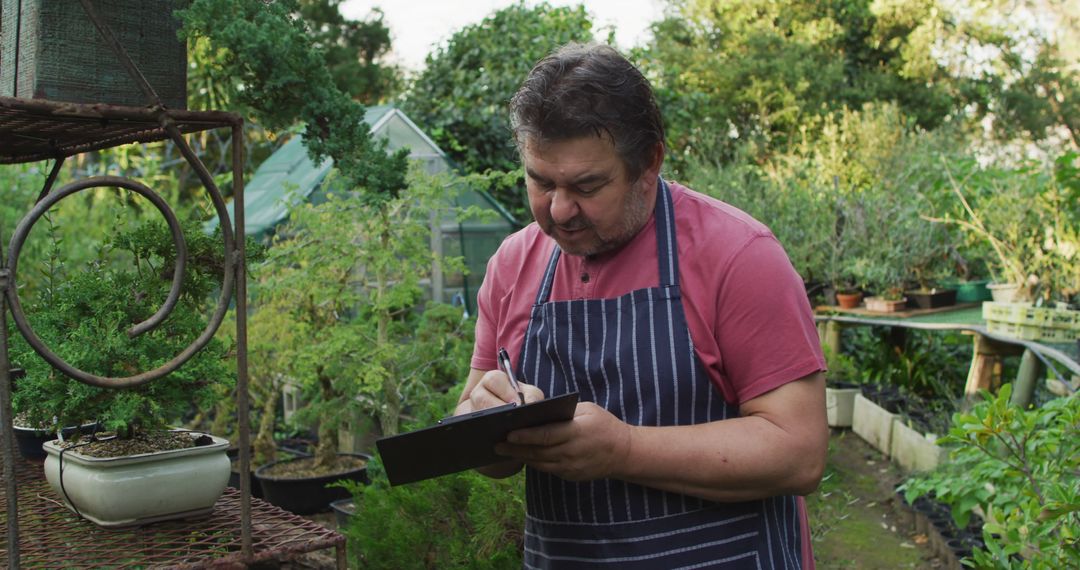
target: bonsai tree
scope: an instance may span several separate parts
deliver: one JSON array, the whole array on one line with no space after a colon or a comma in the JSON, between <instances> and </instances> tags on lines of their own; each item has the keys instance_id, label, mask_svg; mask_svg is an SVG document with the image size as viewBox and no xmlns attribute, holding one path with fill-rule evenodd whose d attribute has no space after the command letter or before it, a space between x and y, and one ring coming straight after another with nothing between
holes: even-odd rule
<instances>
[{"instance_id":1,"label":"bonsai tree","mask_svg":"<svg viewBox=\"0 0 1080 570\"><path fill-rule=\"evenodd\" d=\"M414 169L410 176L410 185L397 196L375 201L363 192L331 191L323 204L304 204L292 212L290 221L270 248L267 264L256 272L251 332L255 366L278 365L278 370L258 369L253 373L260 378L279 373L301 385L307 405L299 412L299 420L318 424L318 445L314 456L317 470L330 471L337 460L338 430L355 412L374 415L384 436L395 434L410 394L429 389L428 382L446 359L460 357L423 341L425 323L436 322L432 307L420 318L423 294L422 281L429 276L433 263L442 263L450 269L464 270L460 259L437 259L430 248L430 222L452 188L442 180L425 176ZM446 341L448 336L430 340Z\"/></svg>"},{"instance_id":2,"label":"bonsai tree","mask_svg":"<svg viewBox=\"0 0 1080 570\"><path fill-rule=\"evenodd\" d=\"M184 224L189 254L180 300L168 318L157 328L130 339L126 330L151 316L164 301L170 288L174 249L170 235L163 223L149 222L128 231L117 231L103 248L101 257L61 282L55 268L60 260L57 243L46 265L48 278L27 305L27 316L37 335L66 362L84 371L103 376L128 376L161 366L191 344L205 328L211 309L208 299L225 269L220 240L204 234L197 223ZM214 339L182 367L168 375L133 388L115 389L94 387L65 377L41 359L12 327L11 360L27 370L27 376L19 381L13 393L14 407L33 425L77 425L86 420L94 420L123 439L131 439L177 424L190 410L208 407L222 393L214 388L232 381L225 359L226 345ZM129 265L108 262L109 251L130 257Z\"/></svg>"}]
</instances>

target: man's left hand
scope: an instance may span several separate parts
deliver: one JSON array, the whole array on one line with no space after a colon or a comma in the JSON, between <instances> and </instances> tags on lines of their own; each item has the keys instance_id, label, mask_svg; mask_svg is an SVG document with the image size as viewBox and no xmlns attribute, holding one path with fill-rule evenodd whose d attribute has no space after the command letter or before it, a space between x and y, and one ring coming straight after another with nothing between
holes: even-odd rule
<instances>
[{"instance_id":1,"label":"man's left hand","mask_svg":"<svg viewBox=\"0 0 1080 570\"><path fill-rule=\"evenodd\" d=\"M591 402L581 402L576 407L575 416L571 421L554 423L532 428L517 430L509 434L507 442L498 444L495 449L498 454L522 461L534 468L571 481L580 481L611 477L617 474L630 453L632 427L601 407Z\"/></svg>"}]
</instances>

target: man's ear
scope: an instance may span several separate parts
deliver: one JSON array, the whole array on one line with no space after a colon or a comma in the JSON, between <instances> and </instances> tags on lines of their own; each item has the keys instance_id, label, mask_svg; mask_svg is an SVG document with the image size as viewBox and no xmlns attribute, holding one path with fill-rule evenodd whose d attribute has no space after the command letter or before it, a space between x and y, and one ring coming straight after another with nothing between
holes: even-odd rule
<instances>
[{"instance_id":1,"label":"man's ear","mask_svg":"<svg viewBox=\"0 0 1080 570\"><path fill-rule=\"evenodd\" d=\"M654 179L658 176L665 157L665 148L662 142L657 142L652 152L649 166L646 169L644 173L649 179Z\"/></svg>"}]
</instances>

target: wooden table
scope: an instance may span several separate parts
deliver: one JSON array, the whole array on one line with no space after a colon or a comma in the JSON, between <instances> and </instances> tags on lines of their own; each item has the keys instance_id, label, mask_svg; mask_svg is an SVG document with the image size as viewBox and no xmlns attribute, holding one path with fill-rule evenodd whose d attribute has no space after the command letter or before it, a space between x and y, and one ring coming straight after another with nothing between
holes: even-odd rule
<instances>
[{"instance_id":1,"label":"wooden table","mask_svg":"<svg viewBox=\"0 0 1080 570\"><path fill-rule=\"evenodd\" d=\"M823 346L831 348L830 354L838 354L840 347L840 332L844 326L888 326L895 342L902 341L905 329L928 330L959 330L974 337L973 355L965 386L965 395L972 395L995 386L1000 380L1002 357L1018 355L1022 357L1014 387L1013 402L1025 406L1030 403L1035 384L1046 372L1046 364L1050 363L1059 378L1067 382L1070 375L1080 376L1080 345L1051 345L1035 341L1019 339L989 331L983 318L980 302L932 309L914 309L891 313L872 312L862 308L846 309L830 306L815 307L815 317ZM1063 375L1059 367L1065 370Z\"/></svg>"}]
</instances>

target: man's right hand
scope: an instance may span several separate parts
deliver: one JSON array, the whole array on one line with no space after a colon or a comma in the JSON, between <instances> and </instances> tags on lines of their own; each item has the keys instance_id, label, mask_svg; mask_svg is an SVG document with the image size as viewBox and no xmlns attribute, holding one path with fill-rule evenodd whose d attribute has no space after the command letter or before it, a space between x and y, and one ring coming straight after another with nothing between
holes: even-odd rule
<instances>
[{"instance_id":1,"label":"man's right hand","mask_svg":"<svg viewBox=\"0 0 1080 570\"><path fill-rule=\"evenodd\" d=\"M455 416L507 404L520 402L518 396L505 373L499 370L485 371L473 368L470 372L467 382L455 411ZM515 474L523 467L523 463L513 460L476 469L480 473L493 478L503 478ZM518 383L527 404L545 399L544 392L532 384Z\"/></svg>"},{"instance_id":2,"label":"man's right hand","mask_svg":"<svg viewBox=\"0 0 1080 570\"><path fill-rule=\"evenodd\" d=\"M464 413L461 408L461 404L468 404L470 412L521 401L506 374L500 370L492 370L484 373L476 384L468 394L467 400L461 402L456 413ZM523 383L518 383L527 404L543 400L545 396L541 390L535 386Z\"/></svg>"}]
</instances>

